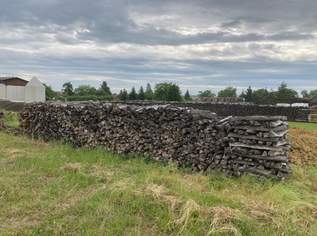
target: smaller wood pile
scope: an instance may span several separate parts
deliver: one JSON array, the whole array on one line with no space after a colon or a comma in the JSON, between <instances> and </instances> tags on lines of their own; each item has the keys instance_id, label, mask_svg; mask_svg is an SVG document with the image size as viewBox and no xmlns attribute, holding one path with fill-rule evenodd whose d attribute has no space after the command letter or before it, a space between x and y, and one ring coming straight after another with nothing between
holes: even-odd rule
<instances>
[{"instance_id":1,"label":"smaller wood pile","mask_svg":"<svg viewBox=\"0 0 317 236\"><path fill-rule=\"evenodd\" d=\"M229 162L235 175L240 175L245 172L246 172L269 177L276 176L283 178L289 174L290 170L288 162L288 155L290 147L287 137L288 129L288 124L285 117L278 117L252 116L250 117L233 117L230 121L230 130L228 136L230 140L227 152Z\"/></svg>"},{"instance_id":2,"label":"smaller wood pile","mask_svg":"<svg viewBox=\"0 0 317 236\"><path fill-rule=\"evenodd\" d=\"M3 118L4 120L4 113L2 112L0 112L0 130L5 128L4 122Z\"/></svg>"},{"instance_id":3,"label":"smaller wood pile","mask_svg":"<svg viewBox=\"0 0 317 236\"><path fill-rule=\"evenodd\" d=\"M310 122L316 122L317 124L317 105L312 107L312 111L310 117Z\"/></svg>"}]
</instances>

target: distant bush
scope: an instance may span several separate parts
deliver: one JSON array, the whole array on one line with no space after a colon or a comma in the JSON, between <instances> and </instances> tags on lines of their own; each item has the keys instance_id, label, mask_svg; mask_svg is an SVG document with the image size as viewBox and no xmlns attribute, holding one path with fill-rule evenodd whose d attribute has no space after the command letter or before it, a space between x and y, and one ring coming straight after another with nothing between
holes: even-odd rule
<instances>
[{"instance_id":1,"label":"distant bush","mask_svg":"<svg viewBox=\"0 0 317 236\"><path fill-rule=\"evenodd\" d=\"M62 101L63 100L70 101L109 101L113 98L110 96L100 96L94 95L78 96L75 95L71 96L63 97Z\"/></svg>"}]
</instances>

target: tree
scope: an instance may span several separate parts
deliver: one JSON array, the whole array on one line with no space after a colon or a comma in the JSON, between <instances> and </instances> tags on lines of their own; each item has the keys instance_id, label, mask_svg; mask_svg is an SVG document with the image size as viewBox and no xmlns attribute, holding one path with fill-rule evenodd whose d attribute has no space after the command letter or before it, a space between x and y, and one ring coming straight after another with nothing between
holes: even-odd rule
<instances>
[{"instance_id":1,"label":"tree","mask_svg":"<svg viewBox=\"0 0 317 236\"><path fill-rule=\"evenodd\" d=\"M154 97L156 99L162 101L181 101L182 99L181 92L179 86L175 84L171 83L160 83L155 86Z\"/></svg>"},{"instance_id":2,"label":"tree","mask_svg":"<svg viewBox=\"0 0 317 236\"><path fill-rule=\"evenodd\" d=\"M317 96L317 89L315 90L311 90L309 94L310 98L316 98Z\"/></svg>"},{"instance_id":3,"label":"tree","mask_svg":"<svg viewBox=\"0 0 317 236\"><path fill-rule=\"evenodd\" d=\"M71 82L66 82L68 83L64 83L63 86L63 94L66 96L72 96L74 93L73 87Z\"/></svg>"},{"instance_id":4,"label":"tree","mask_svg":"<svg viewBox=\"0 0 317 236\"><path fill-rule=\"evenodd\" d=\"M74 90L75 95L80 96L87 96L96 95L97 93L97 91L95 87L88 85L81 85Z\"/></svg>"},{"instance_id":5,"label":"tree","mask_svg":"<svg viewBox=\"0 0 317 236\"><path fill-rule=\"evenodd\" d=\"M275 92L275 98L276 98L275 102L278 103L291 103L298 98L298 94L295 90L291 89L288 88L286 83L283 82L279 87L277 92Z\"/></svg>"},{"instance_id":6,"label":"tree","mask_svg":"<svg viewBox=\"0 0 317 236\"><path fill-rule=\"evenodd\" d=\"M307 90L303 90L301 93L302 97L305 98L309 98L310 96L309 92Z\"/></svg>"},{"instance_id":7,"label":"tree","mask_svg":"<svg viewBox=\"0 0 317 236\"><path fill-rule=\"evenodd\" d=\"M311 90L309 93L307 90L303 90L301 93L303 97L303 98L310 99L317 97L317 89L315 90Z\"/></svg>"},{"instance_id":8,"label":"tree","mask_svg":"<svg viewBox=\"0 0 317 236\"><path fill-rule=\"evenodd\" d=\"M253 91L250 85L245 93L244 90L240 96L240 97L244 98L245 102L254 102L253 99Z\"/></svg>"},{"instance_id":9,"label":"tree","mask_svg":"<svg viewBox=\"0 0 317 236\"><path fill-rule=\"evenodd\" d=\"M46 100L53 100L57 97L57 93L51 88L51 86L44 84L45 88Z\"/></svg>"},{"instance_id":10,"label":"tree","mask_svg":"<svg viewBox=\"0 0 317 236\"><path fill-rule=\"evenodd\" d=\"M138 98L138 96L134 87L133 87L130 93L129 94L128 98L130 99L128 100L137 100Z\"/></svg>"},{"instance_id":11,"label":"tree","mask_svg":"<svg viewBox=\"0 0 317 236\"><path fill-rule=\"evenodd\" d=\"M148 83L146 88L145 95L145 99L148 100L153 100L153 97L154 95L150 84Z\"/></svg>"},{"instance_id":12,"label":"tree","mask_svg":"<svg viewBox=\"0 0 317 236\"><path fill-rule=\"evenodd\" d=\"M103 96L112 96L112 94L110 89L106 81L103 81L98 91L99 94Z\"/></svg>"},{"instance_id":13,"label":"tree","mask_svg":"<svg viewBox=\"0 0 317 236\"><path fill-rule=\"evenodd\" d=\"M206 90L204 91L199 91L198 96L201 97L215 97L215 94L210 90Z\"/></svg>"},{"instance_id":14,"label":"tree","mask_svg":"<svg viewBox=\"0 0 317 236\"><path fill-rule=\"evenodd\" d=\"M138 99L140 100L144 100L145 98L145 93L143 87L141 86L138 93Z\"/></svg>"},{"instance_id":15,"label":"tree","mask_svg":"<svg viewBox=\"0 0 317 236\"><path fill-rule=\"evenodd\" d=\"M237 89L233 87L228 87L218 92L218 97L237 97Z\"/></svg>"},{"instance_id":16,"label":"tree","mask_svg":"<svg viewBox=\"0 0 317 236\"><path fill-rule=\"evenodd\" d=\"M274 92L271 92L266 89L260 89L253 91L252 96L252 102L254 102L256 104L273 104L275 99L274 94Z\"/></svg>"},{"instance_id":17,"label":"tree","mask_svg":"<svg viewBox=\"0 0 317 236\"><path fill-rule=\"evenodd\" d=\"M187 90L184 96L184 99L187 101L191 101L192 99L190 95L188 90Z\"/></svg>"},{"instance_id":18,"label":"tree","mask_svg":"<svg viewBox=\"0 0 317 236\"><path fill-rule=\"evenodd\" d=\"M122 89L122 91L121 89L118 96L120 100L125 101L128 99L128 93L126 89Z\"/></svg>"}]
</instances>

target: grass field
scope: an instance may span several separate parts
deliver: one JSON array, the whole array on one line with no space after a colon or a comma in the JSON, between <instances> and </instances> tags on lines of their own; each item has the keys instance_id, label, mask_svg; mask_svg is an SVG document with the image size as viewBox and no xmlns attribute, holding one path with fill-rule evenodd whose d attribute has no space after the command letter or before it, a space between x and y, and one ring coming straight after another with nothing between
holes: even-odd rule
<instances>
[{"instance_id":1,"label":"grass field","mask_svg":"<svg viewBox=\"0 0 317 236\"><path fill-rule=\"evenodd\" d=\"M58 143L46 143L39 141L33 141L25 137L17 137L0 132L0 235L177 235L316 235L317 229L317 168L293 166L294 175L283 183L270 180L262 180L254 177L230 178L218 173L202 174L179 170L172 166L163 166L140 157L136 158L115 155L101 150L74 149L70 146Z\"/></svg>"},{"instance_id":2,"label":"grass field","mask_svg":"<svg viewBox=\"0 0 317 236\"><path fill-rule=\"evenodd\" d=\"M311 131L317 131L317 123L313 123L299 122L289 122L290 127L293 128L299 128Z\"/></svg>"},{"instance_id":3,"label":"grass field","mask_svg":"<svg viewBox=\"0 0 317 236\"><path fill-rule=\"evenodd\" d=\"M19 125L19 119L18 114L17 112L13 112L2 110L0 108L0 112L4 112L5 116L4 117L4 122L6 126L11 127L18 127Z\"/></svg>"},{"instance_id":4,"label":"grass field","mask_svg":"<svg viewBox=\"0 0 317 236\"><path fill-rule=\"evenodd\" d=\"M316 163L314 155L317 149L311 148L316 138L313 132L304 131L300 132L301 127L307 130L314 130L316 126L312 124L290 122L290 126L299 128L290 133L295 147L292 160L299 165L293 165L293 176L284 182L278 182L247 176L237 179L227 177L219 173L200 174L178 169L170 165L164 166L140 157L131 157L115 155L101 150L74 149L67 145L59 143L46 143L23 137L18 137L0 132L0 235L170 235L317 235L317 168L305 164ZM5 122L7 126L18 127L17 113L6 112ZM307 157L300 161L302 155Z\"/></svg>"}]
</instances>

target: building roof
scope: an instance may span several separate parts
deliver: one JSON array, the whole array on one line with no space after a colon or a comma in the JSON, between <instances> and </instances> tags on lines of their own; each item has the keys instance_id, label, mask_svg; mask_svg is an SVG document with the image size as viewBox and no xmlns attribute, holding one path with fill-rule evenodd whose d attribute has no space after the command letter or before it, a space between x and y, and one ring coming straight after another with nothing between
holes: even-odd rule
<instances>
[{"instance_id":1,"label":"building roof","mask_svg":"<svg viewBox=\"0 0 317 236\"><path fill-rule=\"evenodd\" d=\"M28 83L26 86L27 87L44 87L44 85L35 77L33 77Z\"/></svg>"},{"instance_id":2,"label":"building roof","mask_svg":"<svg viewBox=\"0 0 317 236\"><path fill-rule=\"evenodd\" d=\"M12 79L17 79L22 80L27 82L27 80L22 79L18 77L0 77L0 81L4 81Z\"/></svg>"}]
</instances>

